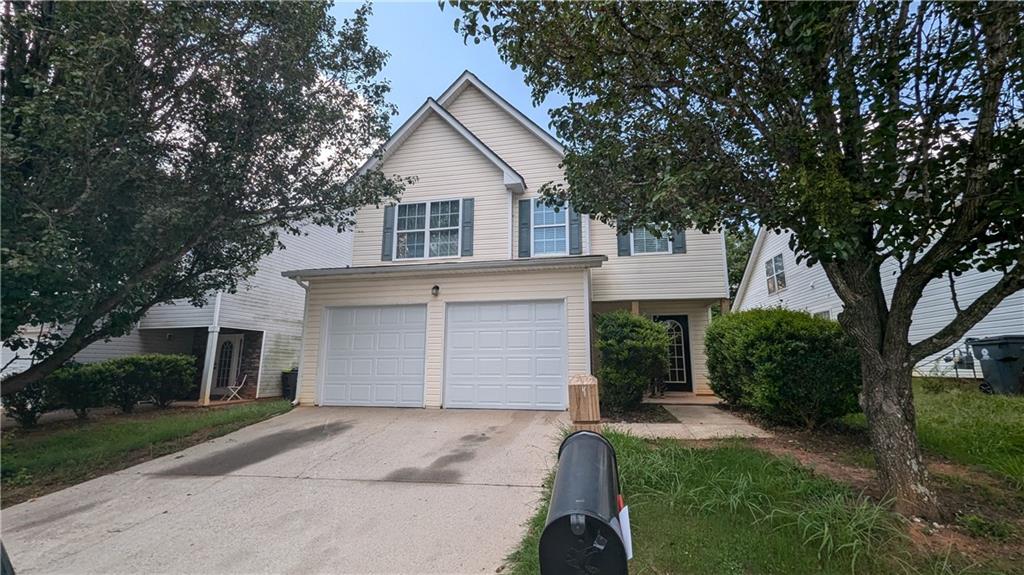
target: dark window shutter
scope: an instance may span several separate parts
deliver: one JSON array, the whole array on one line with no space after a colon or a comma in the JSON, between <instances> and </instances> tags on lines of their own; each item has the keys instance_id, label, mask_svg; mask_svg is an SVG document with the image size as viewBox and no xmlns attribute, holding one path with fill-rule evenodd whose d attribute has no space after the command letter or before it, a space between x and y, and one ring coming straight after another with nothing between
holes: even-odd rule
<instances>
[{"instance_id":1,"label":"dark window shutter","mask_svg":"<svg viewBox=\"0 0 1024 575\"><path fill-rule=\"evenodd\" d=\"M582 219L580 214L570 206L568 206L569 236L569 255L578 255L582 254Z\"/></svg>"},{"instance_id":2,"label":"dark window shutter","mask_svg":"<svg viewBox=\"0 0 1024 575\"><path fill-rule=\"evenodd\" d=\"M686 253L686 242L685 229L674 229L672 237L672 253L677 254L682 253Z\"/></svg>"},{"instance_id":3,"label":"dark window shutter","mask_svg":"<svg viewBox=\"0 0 1024 575\"><path fill-rule=\"evenodd\" d=\"M391 261L393 252L393 243L396 206L386 206L384 209L384 216L382 246L381 261Z\"/></svg>"},{"instance_id":4,"label":"dark window shutter","mask_svg":"<svg viewBox=\"0 0 1024 575\"><path fill-rule=\"evenodd\" d=\"M469 256L473 255L474 210L474 198L464 198L462 201L461 212L462 224L461 237L461 256Z\"/></svg>"},{"instance_id":5,"label":"dark window shutter","mask_svg":"<svg viewBox=\"0 0 1024 575\"><path fill-rule=\"evenodd\" d=\"M527 258L531 256L531 215L532 209L531 200L527 199L523 200L519 200L518 248L518 256L522 258Z\"/></svg>"},{"instance_id":6,"label":"dark window shutter","mask_svg":"<svg viewBox=\"0 0 1024 575\"><path fill-rule=\"evenodd\" d=\"M631 238L629 230L623 230L621 224L621 219L618 220L616 225L617 239L617 248L618 256L631 256L630 242Z\"/></svg>"}]
</instances>

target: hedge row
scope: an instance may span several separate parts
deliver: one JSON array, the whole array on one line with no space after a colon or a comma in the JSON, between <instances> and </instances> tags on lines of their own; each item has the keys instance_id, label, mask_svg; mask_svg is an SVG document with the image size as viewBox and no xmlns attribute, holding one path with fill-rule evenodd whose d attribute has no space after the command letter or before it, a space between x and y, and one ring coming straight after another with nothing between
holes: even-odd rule
<instances>
[{"instance_id":1,"label":"hedge row","mask_svg":"<svg viewBox=\"0 0 1024 575\"><path fill-rule=\"evenodd\" d=\"M624 311L616 311L596 316L598 350L600 354L600 364L597 375L599 382L599 394L602 411L615 413L633 410L641 405L644 392L653 381L663 378L668 368L668 353L670 339L665 326L650 319Z\"/></svg>"},{"instance_id":2,"label":"hedge row","mask_svg":"<svg viewBox=\"0 0 1024 575\"><path fill-rule=\"evenodd\" d=\"M835 321L814 317L807 313L777 308L730 313L713 321L706 334L706 349L711 389L726 403L748 409L769 423L811 428L826 421L858 410L857 398L861 387L860 366L856 348Z\"/></svg>"},{"instance_id":3,"label":"hedge row","mask_svg":"<svg viewBox=\"0 0 1024 575\"><path fill-rule=\"evenodd\" d=\"M140 401L151 401L162 408L169 406L173 401L187 396L193 389L196 370L195 358L188 355L173 355L152 354L123 357L92 364L69 364L18 392L3 398L4 408L9 416L15 419L23 427L33 427L43 413L60 409L71 409L81 419L86 419L89 409L106 406L115 406L129 414Z\"/></svg>"}]
</instances>

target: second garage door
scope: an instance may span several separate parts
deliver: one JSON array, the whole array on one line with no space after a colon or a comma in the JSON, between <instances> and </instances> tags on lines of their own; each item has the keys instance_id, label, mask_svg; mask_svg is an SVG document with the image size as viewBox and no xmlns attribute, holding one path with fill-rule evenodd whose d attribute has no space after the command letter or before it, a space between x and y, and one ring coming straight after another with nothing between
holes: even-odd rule
<instances>
[{"instance_id":1,"label":"second garage door","mask_svg":"<svg viewBox=\"0 0 1024 575\"><path fill-rule=\"evenodd\" d=\"M352 405L423 407L426 328L426 305L409 306L388 306L331 308L327 310L321 405Z\"/></svg>"},{"instance_id":2,"label":"second garage door","mask_svg":"<svg viewBox=\"0 0 1024 575\"><path fill-rule=\"evenodd\" d=\"M564 301L510 301L493 303L453 303L446 306L444 406L449 408L564 409L566 398L566 366L567 344Z\"/></svg>"}]
</instances>

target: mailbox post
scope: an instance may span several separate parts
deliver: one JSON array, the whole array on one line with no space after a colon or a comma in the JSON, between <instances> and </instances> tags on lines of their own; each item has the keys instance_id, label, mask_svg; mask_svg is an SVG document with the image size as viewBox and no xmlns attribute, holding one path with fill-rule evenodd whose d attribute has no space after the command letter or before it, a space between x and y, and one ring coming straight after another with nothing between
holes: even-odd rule
<instances>
[{"instance_id":1,"label":"mailbox post","mask_svg":"<svg viewBox=\"0 0 1024 575\"><path fill-rule=\"evenodd\" d=\"M611 444L600 434L588 431L579 431L565 438L559 450L559 461L553 486L546 525L541 536L539 547L541 574L546 575L571 574L601 575L605 574L624 575L628 572L627 554L622 527L619 522L620 496L616 457Z\"/></svg>"}]
</instances>

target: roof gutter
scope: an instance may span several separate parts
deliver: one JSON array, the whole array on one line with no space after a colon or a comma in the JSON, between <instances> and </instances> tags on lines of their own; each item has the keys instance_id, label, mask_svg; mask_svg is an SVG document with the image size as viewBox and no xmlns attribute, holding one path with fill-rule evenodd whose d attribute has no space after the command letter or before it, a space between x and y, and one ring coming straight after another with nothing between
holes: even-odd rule
<instances>
[{"instance_id":1,"label":"roof gutter","mask_svg":"<svg viewBox=\"0 0 1024 575\"><path fill-rule=\"evenodd\" d=\"M348 268L326 268L282 271L282 276L295 280L304 279L332 278L339 279L347 278L360 279L382 276L396 277L407 276L420 276L440 273L454 275L524 271L535 271L585 269L600 267L608 258L604 255L545 257L524 259L416 264L356 267Z\"/></svg>"},{"instance_id":2,"label":"roof gutter","mask_svg":"<svg viewBox=\"0 0 1024 575\"><path fill-rule=\"evenodd\" d=\"M307 321L309 302L309 284L293 278L296 284L304 290L304 303L302 323L303 323L303 328L300 343L299 357L297 367L299 372L296 376L295 388L295 398L291 403L293 407L299 405L300 398L301 366L304 356L306 337Z\"/></svg>"}]
</instances>

